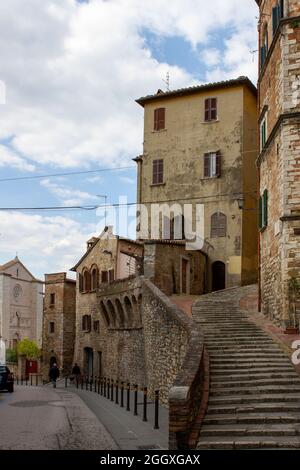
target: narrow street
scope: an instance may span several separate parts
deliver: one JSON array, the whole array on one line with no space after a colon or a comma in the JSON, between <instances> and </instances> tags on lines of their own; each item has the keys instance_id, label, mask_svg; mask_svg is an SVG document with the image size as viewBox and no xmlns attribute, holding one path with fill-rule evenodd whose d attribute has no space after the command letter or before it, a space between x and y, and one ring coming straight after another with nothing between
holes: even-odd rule
<instances>
[{"instance_id":1,"label":"narrow street","mask_svg":"<svg viewBox=\"0 0 300 470\"><path fill-rule=\"evenodd\" d=\"M53 389L45 387L16 386L13 394L0 392L0 449L5 450L69 450L73 449L96 450L105 450L118 449L118 446L94 414L76 394L68 392L62 388Z\"/></svg>"}]
</instances>

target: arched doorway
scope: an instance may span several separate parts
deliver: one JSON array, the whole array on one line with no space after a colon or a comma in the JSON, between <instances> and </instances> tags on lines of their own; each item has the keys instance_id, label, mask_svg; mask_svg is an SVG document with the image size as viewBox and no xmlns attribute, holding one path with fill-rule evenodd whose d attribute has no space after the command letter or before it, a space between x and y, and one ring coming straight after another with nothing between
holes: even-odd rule
<instances>
[{"instance_id":1,"label":"arched doorway","mask_svg":"<svg viewBox=\"0 0 300 470\"><path fill-rule=\"evenodd\" d=\"M89 377L93 376L93 349L89 347L85 347L87 348L84 348L84 368L85 374Z\"/></svg>"},{"instance_id":2,"label":"arched doorway","mask_svg":"<svg viewBox=\"0 0 300 470\"><path fill-rule=\"evenodd\" d=\"M213 263L212 268L212 291L216 291L220 290L225 289L226 283L225 279L226 277L225 269L225 265L222 261L217 261Z\"/></svg>"}]
</instances>

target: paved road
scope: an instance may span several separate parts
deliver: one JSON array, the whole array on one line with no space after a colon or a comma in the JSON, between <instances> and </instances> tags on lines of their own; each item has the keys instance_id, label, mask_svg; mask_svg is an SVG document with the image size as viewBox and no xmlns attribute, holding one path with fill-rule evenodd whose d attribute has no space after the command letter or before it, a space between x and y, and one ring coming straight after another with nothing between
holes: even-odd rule
<instances>
[{"instance_id":1,"label":"paved road","mask_svg":"<svg viewBox=\"0 0 300 470\"><path fill-rule=\"evenodd\" d=\"M37 387L16 386L13 395L0 391L0 450L20 450L24 449L43 450L66 449L105 450L118 449L117 445L105 428L94 414L81 399L78 395L66 390Z\"/></svg>"}]
</instances>

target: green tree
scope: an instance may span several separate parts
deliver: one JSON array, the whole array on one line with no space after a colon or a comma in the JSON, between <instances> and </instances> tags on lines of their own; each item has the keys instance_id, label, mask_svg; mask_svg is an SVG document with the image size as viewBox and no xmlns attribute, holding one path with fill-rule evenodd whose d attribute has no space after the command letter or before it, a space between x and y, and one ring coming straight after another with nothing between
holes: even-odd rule
<instances>
[{"instance_id":1,"label":"green tree","mask_svg":"<svg viewBox=\"0 0 300 470\"><path fill-rule=\"evenodd\" d=\"M12 363L17 363L18 357L17 348L8 348L6 351L6 361Z\"/></svg>"},{"instance_id":2,"label":"green tree","mask_svg":"<svg viewBox=\"0 0 300 470\"><path fill-rule=\"evenodd\" d=\"M40 358L41 352L36 342L32 341L27 338L24 338L23 340L18 343L18 354L25 356L26 356L27 359L32 359L32 360Z\"/></svg>"}]
</instances>

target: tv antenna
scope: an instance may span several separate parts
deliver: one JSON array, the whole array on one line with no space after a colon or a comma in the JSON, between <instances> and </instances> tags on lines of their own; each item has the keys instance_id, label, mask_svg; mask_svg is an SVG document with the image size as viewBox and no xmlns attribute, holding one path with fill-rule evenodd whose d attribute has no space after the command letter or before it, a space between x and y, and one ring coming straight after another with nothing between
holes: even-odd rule
<instances>
[{"instance_id":1,"label":"tv antenna","mask_svg":"<svg viewBox=\"0 0 300 470\"><path fill-rule=\"evenodd\" d=\"M168 93L170 90L170 75L169 70L166 75L166 79L163 79L163 81L166 85Z\"/></svg>"}]
</instances>

